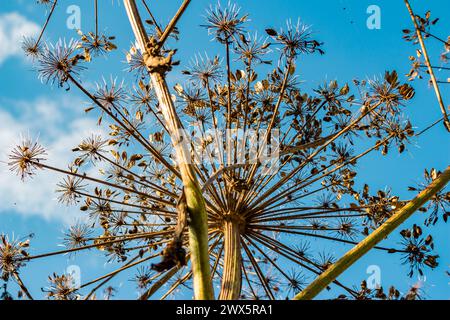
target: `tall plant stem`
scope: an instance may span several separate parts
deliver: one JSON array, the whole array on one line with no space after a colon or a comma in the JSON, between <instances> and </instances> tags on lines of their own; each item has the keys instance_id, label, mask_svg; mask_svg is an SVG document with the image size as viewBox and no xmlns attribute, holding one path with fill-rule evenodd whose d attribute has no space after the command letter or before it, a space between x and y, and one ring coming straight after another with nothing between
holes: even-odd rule
<instances>
[{"instance_id":1,"label":"tall plant stem","mask_svg":"<svg viewBox=\"0 0 450 320\"><path fill-rule=\"evenodd\" d=\"M366 238L348 252L340 259L319 276L306 288L294 297L294 300L309 300L315 297L333 281L365 254L374 247L411 216L415 211L421 207L446 185L450 179L450 166L448 166L445 171L438 176L431 184L403 207Z\"/></svg>"},{"instance_id":2,"label":"tall plant stem","mask_svg":"<svg viewBox=\"0 0 450 320\"><path fill-rule=\"evenodd\" d=\"M239 222L232 218L227 221L224 221L223 229L224 239L224 262L222 279L221 290L219 296L219 300L235 300L239 299L241 291L242 284L241 263L242 265L240 227Z\"/></svg>"},{"instance_id":3,"label":"tall plant stem","mask_svg":"<svg viewBox=\"0 0 450 320\"><path fill-rule=\"evenodd\" d=\"M170 34L174 29L178 21L181 17L187 8L190 3L191 0L184 0L182 4L179 8L178 10L165 29L159 40L160 47L161 45L162 47L164 43L170 35Z\"/></svg>"},{"instance_id":4,"label":"tall plant stem","mask_svg":"<svg viewBox=\"0 0 450 320\"><path fill-rule=\"evenodd\" d=\"M149 69L150 77L160 105L161 111L171 136L172 143L176 153L188 209L190 217L189 230L189 240L194 287L194 293L195 299L205 300L214 298L212 283L210 277L210 268L208 250L208 234L207 215L205 201L195 173L195 169L191 163L189 152L182 146L180 133L182 126L171 97L163 72L156 69ZM161 58L154 56L156 50L148 50L149 40L138 11L135 0L124 0L124 4L132 27L141 51L146 54L151 58ZM181 12L174 19L175 23L186 8L188 1L184 2Z\"/></svg>"},{"instance_id":5,"label":"tall plant stem","mask_svg":"<svg viewBox=\"0 0 450 320\"><path fill-rule=\"evenodd\" d=\"M450 132L450 122L442 96L439 87L438 82L436 79L434 72L424 41L421 30L417 22L416 17L414 13L408 0L404 0L408 11L411 18L413 22L419 43L421 47L422 51L431 81L442 113L444 120L444 124L447 130Z\"/></svg>"}]
</instances>

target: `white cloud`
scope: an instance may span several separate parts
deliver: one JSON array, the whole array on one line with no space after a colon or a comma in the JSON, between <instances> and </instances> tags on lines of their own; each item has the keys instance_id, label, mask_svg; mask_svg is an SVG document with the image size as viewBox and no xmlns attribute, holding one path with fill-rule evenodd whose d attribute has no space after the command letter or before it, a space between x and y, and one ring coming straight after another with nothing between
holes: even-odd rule
<instances>
[{"instance_id":1,"label":"white cloud","mask_svg":"<svg viewBox=\"0 0 450 320\"><path fill-rule=\"evenodd\" d=\"M2 14L0 16L0 66L7 58L22 54L21 44L24 37L32 37L37 35L41 28L34 22L27 20L27 18L15 12Z\"/></svg>"},{"instance_id":2,"label":"white cloud","mask_svg":"<svg viewBox=\"0 0 450 320\"><path fill-rule=\"evenodd\" d=\"M75 155L71 151L82 139L93 133L104 134L96 124L96 120L86 116L81 106L82 102L72 97L65 97L56 99L40 98L34 101L24 101L16 102L0 101L0 212L13 211L25 215L38 215L46 219L55 219L67 223L71 222L80 215L80 211L75 207L68 208L58 203L55 192L56 184L63 177L51 172L39 170L33 178L22 182L18 176L11 172L6 164L8 154L12 147L19 142L21 136L39 137L39 141L47 150L48 164L61 168L66 168Z\"/></svg>"}]
</instances>

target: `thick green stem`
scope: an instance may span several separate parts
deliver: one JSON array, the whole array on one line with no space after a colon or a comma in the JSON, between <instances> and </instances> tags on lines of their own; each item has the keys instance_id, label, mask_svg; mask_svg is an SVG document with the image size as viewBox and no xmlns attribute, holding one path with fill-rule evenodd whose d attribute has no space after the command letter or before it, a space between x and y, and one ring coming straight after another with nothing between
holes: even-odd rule
<instances>
[{"instance_id":1,"label":"thick green stem","mask_svg":"<svg viewBox=\"0 0 450 320\"><path fill-rule=\"evenodd\" d=\"M213 299L213 291L210 279L210 269L208 249L208 233L207 216L205 202L190 159L190 153L182 146L182 137L180 134L181 126L170 94L165 80L161 74L156 72L151 74L151 80L161 107L161 111L171 133L172 143L176 152L179 167L184 187L184 191L190 219L189 226L189 242L191 254L191 262L193 274L195 297L197 299Z\"/></svg>"},{"instance_id":2,"label":"thick green stem","mask_svg":"<svg viewBox=\"0 0 450 320\"><path fill-rule=\"evenodd\" d=\"M242 284L242 277L241 270L242 263L240 239L240 223L234 219L230 219L225 221L223 227L224 241L224 262L222 278L221 291L219 295L219 300L237 300L240 296Z\"/></svg>"},{"instance_id":3,"label":"thick green stem","mask_svg":"<svg viewBox=\"0 0 450 320\"><path fill-rule=\"evenodd\" d=\"M189 227L189 240L194 287L194 293L195 299L201 300L210 299L214 299L209 260L208 247L208 234L207 215L205 201L200 188L190 156L189 150L185 147L186 143L183 143L182 126L175 107L165 79L163 69L157 68L149 68L152 84L159 102L160 109L170 134L184 187L187 205L190 218ZM158 54L157 50L149 50L149 39L146 33L136 6L135 0L124 0L125 7L131 24L137 40L139 48L149 59L162 59Z\"/></svg>"},{"instance_id":4,"label":"thick green stem","mask_svg":"<svg viewBox=\"0 0 450 320\"><path fill-rule=\"evenodd\" d=\"M421 207L446 185L450 179L450 166L441 174L425 189L416 197L409 202L372 233L347 253L318 277L304 290L294 297L294 300L308 300L312 299L316 296L341 274L346 270L371 249L384 239L394 230L410 217L415 211Z\"/></svg>"}]
</instances>

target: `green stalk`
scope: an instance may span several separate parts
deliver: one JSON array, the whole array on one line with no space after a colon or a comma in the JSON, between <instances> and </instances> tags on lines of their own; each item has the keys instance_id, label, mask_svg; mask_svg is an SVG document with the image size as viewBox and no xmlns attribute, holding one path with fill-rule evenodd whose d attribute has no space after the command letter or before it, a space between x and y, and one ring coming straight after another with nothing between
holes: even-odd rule
<instances>
[{"instance_id":1,"label":"green stalk","mask_svg":"<svg viewBox=\"0 0 450 320\"><path fill-rule=\"evenodd\" d=\"M208 247L208 234L207 215L205 201L195 173L195 169L190 158L189 150L186 150L181 142L183 137L180 135L182 128L180 120L177 113L165 79L164 65L161 64L161 68L149 68L150 75L153 86L160 105L161 111L170 134L173 146L176 154L181 177L184 187L184 191L190 219L189 226L189 244L190 248L194 287L194 297L198 300L209 300L214 299L209 260ZM158 48L149 48L149 39L147 35L134 0L124 0L124 4L132 27L138 43L139 48L150 61L162 61L166 59L159 55ZM185 1L172 21L177 21L186 8L189 1ZM175 23L170 23L172 29ZM167 63L171 63L168 59Z\"/></svg>"},{"instance_id":2,"label":"green stalk","mask_svg":"<svg viewBox=\"0 0 450 320\"><path fill-rule=\"evenodd\" d=\"M415 211L421 207L446 185L450 179L450 166L443 172L421 192L414 199L409 202L372 233L347 253L340 259L319 276L306 288L294 297L294 300L310 300L315 297L333 281L365 254L385 238L412 215Z\"/></svg>"}]
</instances>

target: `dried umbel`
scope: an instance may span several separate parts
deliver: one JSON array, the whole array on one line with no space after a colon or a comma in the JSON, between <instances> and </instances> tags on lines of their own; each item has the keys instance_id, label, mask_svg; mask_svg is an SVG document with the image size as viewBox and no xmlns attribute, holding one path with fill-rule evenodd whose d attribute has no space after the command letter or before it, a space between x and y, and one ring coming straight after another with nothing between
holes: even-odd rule
<instances>
[{"instance_id":1,"label":"dried umbel","mask_svg":"<svg viewBox=\"0 0 450 320\"><path fill-rule=\"evenodd\" d=\"M439 214L441 214L442 220L446 223L450 214L448 209L450 206L450 192L445 190L436 193L428 204L428 205L421 208L419 210L426 213L429 212L425 221L426 226L434 225L438 222L440 218ZM428 184L436 180L441 173L441 172L433 168L429 170L425 169L424 172L424 181L420 183L416 186L410 186L407 190L414 192L422 191L426 188L426 184Z\"/></svg>"},{"instance_id":2,"label":"dried umbel","mask_svg":"<svg viewBox=\"0 0 450 320\"><path fill-rule=\"evenodd\" d=\"M76 291L77 289L74 285L74 280L72 276L64 274L62 275L58 275L54 272L53 275L48 277L48 279L50 286L42 291L47 292L47 297L52 300L77 300L79 296Z\"/></svg>"},{"instance_id":3,"label":"dried umbel","mask_svg":"<svg viewBox=\"0 0 450 320\"><path fill-rule=\"evenodd\" d=\"M404 255L403 260L405 264L409 264L411 268L409 274L411 277L416 269L421 275L423 275L422 267L427 266L433 268L437 267L437 260L439 256L437 255L430 254L434 248L433 239L431 235L429 235L425 238L422 238L422 230L420 226L414 225L411 230L407 229L401 231L402 239L403 237L402 243L404 247Z\"/></svg>"},{"instance_id":4,"label":"dried umbel","mask_svg":"<svg viewBox=\"0 0 450 320\"><path fill-rule=\"evenodd\" d=\"M85 67L79 64L79 59L85 59L84 55L75 54L77 43L73 41L68 42L60 40L59 42L54 45L46 45L43 49L38 58L38 66L39 78L46 83L56 83L60 86L63 86L68 80L70 75L78 75Z\"/></svg>"},{"instance_id":5,"label":"dried umbel","mask_svg":"<svg viewBox=\"0 0 450 320\"><path fill-rule=\"evenodd\" d=\"M206 18L207 24L205 25L208 29L208 33L214 36L217 41L224 43L231 41L233 37L237 36L242 33L244 29L243 25L247 20L248 15L240 15L240 8L235 4L229 2L227 6L223 7L219 4L216 6L211 6L207 13Z\"/></svg>"},{"instance_id":6,"label":"dried umbel","mask_svg":"<svg viewBox=\"0 0 450 320\"><path fill-rule=\"evenodd\" d=\"M179 118L175 122L182 132L175 132L166 117L165 101L161 101L161 87L149 78L157 75L160 83L173 64L174 51L158 44L159 26L150 41L152 51L159 59L156 66L148 52L143 54L133 47L127 55L128 71L136 75L135 83L114 80L100 82L93 93L79 82L79 73L102 56L86 54L86 45L46 45L44 49L53 52L37 61L42 77L47 82L78 89L90 100L86 111L98 113L100 126L108 122L109 137L90 136L72 149L76 156L67 170L43 163L43 149L27 144L12 150L10 166L23 176L30 175L38 168L54 171L64 177L57 189L62 203L79 206L89 222L70 227L63 238L66 249L52 254L72 253L92 249L104 252L109 261L119 266L112 273L83 285L76 293L90 299L102 285L113 281L115 275L132 268L138 271L133 279L145 300L157 292L164 298L179 291L192 289L192 252L189 243L193 213L186 209L186 189L180 169L188 165L200 186L207 213L207 247L214 286L220 287L219 298L272 299L294 295L305 288L311 280L334 265L337 257L316 248L339 244L347 248L356 244L395 213L405 203L388 190L372 190L358 176L360 159L370 154L386 155L390 150L404 152L415 137L412 124L403 116L415 91L410 85L401 80L396 71L389 71L375 80L354 80L347 83L329 81L308 92L302 86L296 71L303 66L296 59L304 54L323 54L322 45L306 25L290 23L282 30L266 29L267 37L250 36L246 29L247 15L241 15L239 7L231 4L226 7L212 7L208 12L206 28L223 47L226 57L197 55L183 73L187 81L175 85L171 98ZM422 244L420 238L406 237L402 248L378 246L376 250L408 257L405 261L413 267L412 272L435 267L437 262L430 244ZM50 279L49 297L69 299L77 297L68 277L54 275ZM363 296L381 298L381 291L375 295L335 281L334 285L346 292L346 296L357 299ZM183 145L191 158L189 164L178 162L178 144Z\"/></svg>"},{"instance_id":7,"label":"dried umbel","mask_svg":"<svg viewBox=\"0 0 450 320\"><path fill-rule=\"evenodd\" d=\"M33 38L29 37L25 38L24 37L22 44L22 48L26 55L32 58L33 59L35 59L41 55L42 51L42 47L40 43L36 42L37 41Z\"/></svg>"},{"instance_id":8,"label":"dried umbel","mask_svg":"<svg viewBox=\"0 0 450 320\"><path fill-rule=\"evenodd\" d=\"M40 168L40 163L45 160L46 150L37 142L33 142L30 138L25 138L22 142L13 149L9 156L9 160L8 165L10 166L10 170L14 172L21 177L22 181L27 177L34 175L36 170Z\"/></svg>"}]
</instances>

